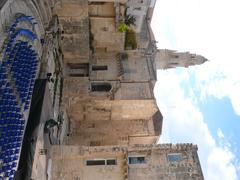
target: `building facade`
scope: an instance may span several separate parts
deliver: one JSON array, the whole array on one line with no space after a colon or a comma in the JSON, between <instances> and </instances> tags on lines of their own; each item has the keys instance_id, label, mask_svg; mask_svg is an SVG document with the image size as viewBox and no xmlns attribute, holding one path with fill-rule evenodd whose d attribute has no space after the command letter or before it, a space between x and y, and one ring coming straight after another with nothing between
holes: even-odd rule
<instances>
[{"instance_id":1,"label":"building facade","mask_svg":"<svg viewBox=\"0 0 240 180\"><path fill-rule=\"evenodd\" d=\"M8 0L0 3L1 18L0 23L0 48L1 91L4 95L0 95L1 107L1 135L1 156L0 177L8 179L64 179L116 179L203 179L196 146L189 144L170 145L166 144L157 145L158 140L161 136L163 117L157 106L153 91L156 80L156 70L183 66L184 67L203 63L207 60L201 56L188 53L181 53L169 50L158 50L150 25L155 2L154 0L145 1L137 0L46 0L42 1ZM53 118L57 125L46 129L48 120ZM128 24L127 18L131 18L132 24ZM30 77L26 72L31 69ZM7 139L8 135L12 135L12 139ZM24 89L25 85L29 88Z\"/></svg>"},{"instance_id":2,"label":"building facade","mask_svg":"<svg viewBox=\"0 0 240 180\"><path fill-rule=\"evenodd\" d=\"M196 145L188 144L179 144L175 145L169 144L160 144L156 145L150 144L137 144L139 145L117 146L98 146L93 147L79 146L64 146L58 147L54 146L52 152L52 179L80 179L93 180L97 178L99 179L120 180L126 179L137 180L147 180L145 179L157 180L161 179L166 180L177 180L202 179L203 175L199 169L201 169L197 153L197 149Z\"/></svg>"}]
</instances>

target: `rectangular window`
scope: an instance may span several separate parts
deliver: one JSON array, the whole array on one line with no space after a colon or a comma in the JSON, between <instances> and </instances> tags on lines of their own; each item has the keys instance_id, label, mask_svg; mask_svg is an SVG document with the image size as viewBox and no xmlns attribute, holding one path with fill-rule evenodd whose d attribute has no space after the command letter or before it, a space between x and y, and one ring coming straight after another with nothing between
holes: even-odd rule
<instances>
[{"instance_id":1,"label":"rectangular window","mask_svg":"<svg viewBox=\"0 0 240 180\"><path fill-rule=\"evenodd\" d=\"M101 165L105 165L105 160L87 160L86 163L87 166L94 166Z\"/></svg>"},{"instance_id":2,"label":"rectangular window","mask_svg":"<svg viewBox=\"0 0 240 180\"><path fill-rule=\"evenodd\" d=\"M87 75L78 73L74 74L72 73L68 75L70 75L70 77L85 77Z\"/></svg>"},{"instance_id":3,"label":"rectangular window","mask_svg":"<svg viewBox=\"0 0 240 180\"><path fill-rule=\"evenodd\" d=\"M107 159L106 161L106 165L116 165L116 159Z\"/></svg>"},{"instance_id":4,"label":"rectangular window","mask_svg":"<svg viewBox=\"0 0 240 180\"><path fill-rule=\"evenodd\" d=\"M99 71L108 70L108 66L104 65L93 65L92 67L92 71Z\"/></svg>"},{"instance_id":5,"label":"rectangular window","mask_svg":"<svg viewBox=\"0 0 240 180\"><path fill-rule=\"evenodd\" d=\"M137 156L139 157L135 156L137 157L130 157L128 158L129 162L129 164L142 164L146 163L145 158L144 156Z\"/></svg>"},{"instance_id":6,"label":"rectangular window","mask_svg":"<svg viewBox=\"0 0 240 180\"><path fill-rule=\"evenodd\" d=\"M180 64L178 63L172 62L171 65L172 65L176 66Z\"/></svg>"},{"instance_id":7,"label":"rectangular window","mask_svg":"<svg viewBox=\"0 0 240 180\"><path fill-rule=\"evenodd\" d=\"M169 162L178 162L182 161L182 157L180 153L178 154L168 154L167 157Z\"/></svg>"},{"instance_id":8,"label":"rectangular window","mask_svg":"<svg viewBox=\"0 0 240 180\"><path fill-rule=\"evenodd\" d=\"M91 83L91 90L92 92L96 91L103 92L109 92L110 91L112 87L110 83Z\"/></svg>"},{"instance_id":9,"label":"rectangular window","mask_svg":"<svg viewBox=\"0 0 240 180\"><path fill-rule=\"evenodd\" d=\"M89 63L67 63L67 64L70 69L88 69L89 67Z\"/></svg>"},{"instance_id":10,"label":"rectangular window","mask_svg":"<svg viewBox=\"0 0 240 180\"><path fill-rule=\"evenodd\" d=\"M85 77L89 76L89 63L67 63L68 67L68 74L72 77Z\"/></svg>"}]
</instances>

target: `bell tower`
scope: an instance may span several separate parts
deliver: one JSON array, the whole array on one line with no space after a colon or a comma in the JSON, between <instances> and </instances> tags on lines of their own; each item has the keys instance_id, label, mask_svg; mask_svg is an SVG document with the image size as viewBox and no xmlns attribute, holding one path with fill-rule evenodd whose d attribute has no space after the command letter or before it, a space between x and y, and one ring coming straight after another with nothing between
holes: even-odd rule
<instances>
[{"instance_id":1,"label":"bell tower","mask_svg":"<svg viewBox=\"0 0 240 180\"><path fill-rule=\"evenodd\" d=\"M190 66L203 64L204 62L208 61L207 59L200 55L192 54L188 52L179 52L172 50L164 49L160 49L158 50L155 58L156 66L157 69L166 69L180 67L186 67L186 68Z\"/></svg>"}]
</instances>

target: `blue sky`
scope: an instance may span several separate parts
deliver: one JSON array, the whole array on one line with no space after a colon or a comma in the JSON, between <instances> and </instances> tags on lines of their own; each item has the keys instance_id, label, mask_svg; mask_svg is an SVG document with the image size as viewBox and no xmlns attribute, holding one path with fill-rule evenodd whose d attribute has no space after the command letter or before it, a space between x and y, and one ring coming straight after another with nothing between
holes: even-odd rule
<instances>
[{"instance_id":1,"label":"blue sky","mask_svg":"<svg viewBox=\"0 0 240 180\"><path fill-rule=\"evenodd\" d=\"M239 52L240 42L240 26L239 21L240 13L239 9L240 5L240 1L235 0L157 0L154 15L152 21L152 26L159 48L165 48L183 51L188 51L202 55L211 61L200 66L196 66L189 68L180 68L161 71L158 71L158 81L155 88L155 94L160 109L164 116L163 133L161 137L161 142L171 142L176 143L183 142L191 142L198 145L200 159L205 178L208 180L231 180L240 179L240 75L239 71L240 63L240 56Z\"/></svg>"}]
</instances>

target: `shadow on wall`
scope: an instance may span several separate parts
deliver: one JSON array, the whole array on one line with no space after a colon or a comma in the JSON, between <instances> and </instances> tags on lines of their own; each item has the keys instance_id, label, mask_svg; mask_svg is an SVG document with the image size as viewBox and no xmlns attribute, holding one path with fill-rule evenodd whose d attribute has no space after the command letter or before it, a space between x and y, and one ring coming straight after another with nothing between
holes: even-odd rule
<instances>
[{"instance_id":1,"label":"shadow on wall","mask_svg":"<svg viewBox=\"0 0 240 180\"><path fill-rule=\"evenodd\" d=\"M0 3L0 9L1 9L8 0L1 0Z\"/></svg>"}]
</instances>

